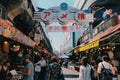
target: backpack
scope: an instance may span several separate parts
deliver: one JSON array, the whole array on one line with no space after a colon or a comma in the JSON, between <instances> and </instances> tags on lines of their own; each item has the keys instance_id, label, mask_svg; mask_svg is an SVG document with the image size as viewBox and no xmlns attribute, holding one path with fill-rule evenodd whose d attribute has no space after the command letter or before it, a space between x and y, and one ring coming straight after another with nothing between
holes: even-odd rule
<instances>
[{"instance_id":1,"label":"backpack","mask_svg":"<svg viewBox=\"0 0 120 80\"><path fill-rule=\"evenodd\" d=\"M52 75L52 79L53 78L56 80L56 79L59 80L57 79L61 76L59 76L61 71L61 69L60 65L56 64L52 64L51 66L50 64L50 74Z\"/></svg>"},{"instance_id":2,"label":"backpack","mask_svg":"<svg viewBox=\"0 0 120 80\"><path fill-rule=\"evenodd\" d=\"M112 76L113 76L111 69L106 69L102 63L101 63L103 67L101 71L101 80L112 80Z\"/></svg>"}]
</instances>

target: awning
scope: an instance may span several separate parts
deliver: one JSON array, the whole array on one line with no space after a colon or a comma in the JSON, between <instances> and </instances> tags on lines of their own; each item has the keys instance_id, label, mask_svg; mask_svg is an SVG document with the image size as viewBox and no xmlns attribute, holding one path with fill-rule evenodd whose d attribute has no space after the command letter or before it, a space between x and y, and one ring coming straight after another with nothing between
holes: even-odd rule
<instances>
[{"instance_id":1,"label":"awning","mask_svg":"<svg viewBox=\"0 0 120 80\"><path fill-rule=\"evenodd\" d=\"M94 41L98 40L102 37L103 33L104 32L101 32L97 34L91 39L89 39L89 43L93 42Z\"/></svg>"},{"instance_id":2,"label":"awning","mask_svg":"<svg viewBox=\"0 0 120 80\"><path fill-rule=\"evenodd\" d=\"M105 37L109 35L113 35L119 33L120 31L119 32L120 28L120 24L115 25L117 26L110 27L106 30L97 34L92 38L94 39L90 39L88 44L74 50L74 54L75 53L87 50L95 47L99 46L99 41L107 39Z\"/></svg>"},{"instance_id":3,"label":"awning","mask_svg":"<svg viewBox=\"0 0 120 80\"><path fill-rule=\"evenodd\" d=\"M91 42L102 39L104 37L118 30L120 30L120 24L117 25L112 27L110 27L106 30L97 34L92 38L94 39L90 39L89 42Z\"/></svg>"},{"instance_id":4,"label":"awning","mask_svg":"<svg viewBox=\"0 0 120 80\"><path fill-rule=\"evenodd\" d=\"M120 24L117 25L113 27L108 28L107 30L102 33L104 33L101 38L102 38L116 31L120 29Z\"/></svg>"}]
</instances>

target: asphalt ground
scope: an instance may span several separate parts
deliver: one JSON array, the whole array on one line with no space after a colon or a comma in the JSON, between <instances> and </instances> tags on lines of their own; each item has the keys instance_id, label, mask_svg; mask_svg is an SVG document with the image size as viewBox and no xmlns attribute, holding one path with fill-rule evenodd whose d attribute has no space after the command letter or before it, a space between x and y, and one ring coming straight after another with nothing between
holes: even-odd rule
<instances>
[{"instance_id":1,"label":"asphalt ground","mask_svg":"<svg viewBox=\"0 0 120 80\"><path fill-rule=\"evenodd\" d=\"M79 80L79 72L73 69L63 68L62 68L65 79L66 80Z\"/></svg>"}]
</instances>

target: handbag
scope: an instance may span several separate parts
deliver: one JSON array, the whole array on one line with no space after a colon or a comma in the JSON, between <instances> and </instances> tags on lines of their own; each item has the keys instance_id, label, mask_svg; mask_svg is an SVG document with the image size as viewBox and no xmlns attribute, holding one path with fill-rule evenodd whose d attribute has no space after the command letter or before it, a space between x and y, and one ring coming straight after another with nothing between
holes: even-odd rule
<instances>
[{"instance_id":1,"label":"handbag","mask_svg":"<svg viewBox=\"0 0 120 80\"><path fill-rule=\"evenodd\" d=\"M91 80L98 80L97 75L91 66Z\"/></svg>"}]
</instances>

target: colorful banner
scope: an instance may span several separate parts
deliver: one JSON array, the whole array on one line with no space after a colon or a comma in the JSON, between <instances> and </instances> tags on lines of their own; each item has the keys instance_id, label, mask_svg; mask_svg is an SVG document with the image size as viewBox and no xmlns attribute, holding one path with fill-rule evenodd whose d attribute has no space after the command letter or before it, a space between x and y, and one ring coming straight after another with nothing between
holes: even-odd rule
<instances>
[{"instance_id":1,"label":"colorful banner","mask_svg":"<svg viewBox=\"0 0 120 80\"><path fill-rule=\"evenodd\" d=\"M9 38L15 41L19 42L23 44L31 47L35 47L35 42L28 37L20 31L14 27L13 26L10 22L7 21L2 19L1 17L0 20L0 35L2 35L7 38Z\"/></svg>"}]
</instances>

